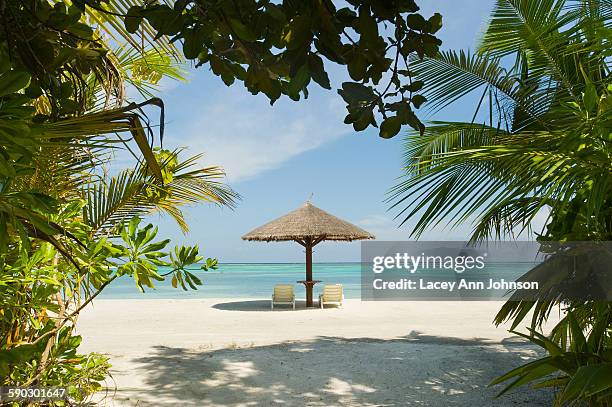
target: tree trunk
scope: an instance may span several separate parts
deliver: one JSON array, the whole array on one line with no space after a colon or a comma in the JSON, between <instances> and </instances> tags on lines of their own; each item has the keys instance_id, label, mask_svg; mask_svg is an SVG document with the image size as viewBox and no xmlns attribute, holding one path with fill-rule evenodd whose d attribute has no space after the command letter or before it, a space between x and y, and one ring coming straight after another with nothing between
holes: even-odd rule
<instances>
[{"instance_id":1,"label":"tree trunk","mask_svg":"<svg viewBox=\"0 0 612 407\"><path fill-rule=\"evenodd\" d=\"M306 287L306 307L313 307L313 300L312 267L312 241L308 240L305 247L306 251L306 282L307 280Z\"/></svg>"}]
</instances>

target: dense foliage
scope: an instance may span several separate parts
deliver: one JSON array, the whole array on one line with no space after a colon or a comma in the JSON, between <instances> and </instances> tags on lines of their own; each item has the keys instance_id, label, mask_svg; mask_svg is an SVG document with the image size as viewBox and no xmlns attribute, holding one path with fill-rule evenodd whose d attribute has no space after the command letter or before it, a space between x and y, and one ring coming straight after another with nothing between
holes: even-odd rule
<instances>
[{"instance_id":1,"label":"dense foliage","mask_svg":"<svg viewBox=\"0 0 612 407\"><path fill-rule=\"evenodd\" d=\"M608 1L522 0L498 0L476 53L448 51L412 64L415 78L426 82L425 94L434 109L442 108L476 90L482 90L482 97L470 122L432 122L423 135L411 134L406 142L407 178L392 191L391 199L404 221L418 216L414 234L419 235L428 227L444 221L453 224L474 220L473 240L507 237L529 228L537 214L548 214L545 229L537 232L544 251L548 252L547 242L612 241L612 84L610 80L610 20L612 9ZM603 301L610 292L610 276L596 275L607 270L581 267L591 263L595 253L580 251L582 245L570 244L579 267L566 274L554 266L561 253L552 251L551 260L529 272L525 278L541 282L540 301L512 297L494 319L497 324L510 320L514 331L531 311L529 339L546 349L550 356L509 373L495 382L515 379L508 389L536 380L540 386L561 387L556 403L560 405L583 400L596 407L612 404L612 303ZM556 305L562 305L564 316L547 338L542 333L542 325ZM605 296L586 293L587 282L598 279ZM568 295L567 288L579 281L583 291L580 298Z\"/></svg>"},{"instance_id":2,"label":"dense foliage","mask_svg":"<svg viewBox=\"0 0 612 407\"><path fill-rule=\"evenodd\" d=\"M182 73L169 57L160 57L150 49L129 50L112 44L95 14L64 2L1 2L3 27L0 33L0 385L68 387L70 399L80 403L98 389L108 373L109 364L106 357L96 354L80 355L77 349L82 339L73 333L79 313L110 283L121 276L132 279L138 289L152 288L154 282L171 276L174 286L195 288L202 282L189 268L204 262L202 268L216 267L216 260L200 257L198 246L167 249L169 240L156 240L157 229L151 225L140 227L140 217L154 211L162 211L174 217L183 229L187 228L179 207L205 201L231 207L237 196L232 190L220 183L223 173L219 167L198 167L198 156L182 159L180 152L154 147L153 129L143 127L144 107L151 104L163 109L161 101L154 98L139 104L126 102L126 85L148 96L162 77L180 79ZM109 166L116 151L121 148L133 152L135 164L126 170ZM159 273L159 266L165 266L164 276Z\"/></svg>"},{"instance_id":3,"label":"dense foliage","mask_svg":"<svg viewBox=\"0 0 612 407\"><path fill-rule=\"evenodd\" d=\"M294 100L307 96L311 81L326 89L332 88L324 62L344 66L353 81L344 83L339 91L349 112L345 120L357 130L380 124L380 136L393 137L405 123L422 132L424 127L412 110L426 100L418 93L424 83L412 80L407 58L436 55L440 42L434 35L443 24L439 13L424 19L413 0L348 2L348 7L337 9L331 1L285 1L278 3L251 0L148 2L83 0L0 0L0 385L68 386L71 399L80 402L99 389L110 368L107 358L98 354L82 355L77 352L81 338L73 333L79 312L117 278L131 278L140 291L153 287L154 282L171 276L173 287L194 288L202 282L190 267L214 268L217 260L200 257L198 247L179 247L167 251L168 240L156 240L157 229L152 225L141 226L141 216L157 210L172 216L184 230L188 230L180 206L204 202L232 206L238 195L219 182L224 172L218 167L199 168L197 156L182 159L180 151L163 150L164 104L155 96L156 86L162 78L183 79L181 64L185 58L198 66L206 65L229 86L238 79L252 94L262 92L273 102L284 94ZM135 164L123 169L114 168L113 159L118 149L132 154ZM158 133L149 121L154 108L160 111ZM137 93L142 100L127 99L128 93Z\"/></svg>"},{"instance_id":4,"label":"dense foliage","mask_svg":"<svg viewBox=\"0 0 612 407\"><path fill-rule=\"evenodd\" d=\"M301 95L307 97L311 81L326 89L332 89L324 61L345 66L353 82L344 82L339 92L347 104L348 114L344 120L358 131L380 124L380 136L387 138L395 136L403 123L422 131L423 126L411 108L419 108L426 99L418 93L424 83L412 80L408 60L409 55L435 56L441 43L434 35L442 26L442 17L437 13L427 19L418 13L419 8L414 0L382 0L348 1L347 7L338 9L332 1L283 1L279 2L244 0L225 1L179 0L172 6L154 3L131 7L126 11L125 29L131 33L138 33L142 28L141 23L146 20L156 31L156 36L169 36L170 42L182 41L182 50L186 58L195 61L197 66L206 65L229 86L237 80L243 83L252 94L263 93L273 102L283 95L299 101ZM381 116L380 121L375 118L377 110Z\"/></svg>"}]
</instances>

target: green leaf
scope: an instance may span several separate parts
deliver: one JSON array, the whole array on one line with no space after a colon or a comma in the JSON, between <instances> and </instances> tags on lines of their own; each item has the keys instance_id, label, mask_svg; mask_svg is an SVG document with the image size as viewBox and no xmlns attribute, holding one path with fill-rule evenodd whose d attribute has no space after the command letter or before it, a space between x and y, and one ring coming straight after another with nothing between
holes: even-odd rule
<instances>
[{"instance_id":1,"label":"green leaf","mask_svg":"<svg viewBox=\"0 0 612 407\"><path fill-rule=\"evenodd\" d=\"M357 20L357 25L358 31L362 36L366 42L370 43L374 43L378 37L378 26L374 17L367 13L368 8L364 7L360 10L360 14Z\"/></svg>"},{"instance_id":2,"label":"green leaf","mask_svg":"<svg viewBox=\"0 0 612 407\"><path fill-rule=\"evenodd\" d=\"M308 66L310 74L313 80L325 89L331 89L330 81L327 73L324 68L323 60L319 56L315 54L310 54L308 58Z\"/></svg>"},{"instance_id":3,"label":"green leaf","mask_svg":"<svg viewBox=\"0 0 612 407\"><path fill-rule=\"evenodd\" d=\"M30 81L30 76L27 72L21 71L12 70L0 75L0 97L13 93L25 88L29 85Z\"/></svg>"},{"instance_id":4,"label":"green leaf","mask_svg":"<svg viewBox=\"0 0 612 407\"><path fill-rule=\"evenodd\" d=\"M207 271L210 269L215 270L213 269L217 269L218 265L218 259L208 258L207 259L205 264L202 264L201 269Z\"/></svg>"},{"instance_id":5,"label":"green leaf","mask_svg":"<svg viewBox=\"0 0 612 407\"><path fill-rule=\"evenodd\" d=\"M156 242L149 245L144 248L143 249L144 252L156 252L166 247L167 245L170 241L169 239L166 239L159 242Z\"/></svg>"},{"instance_id":6,"label":"green leaf","mask_svg":"<svg viewBox=\"0 0 612 407\"><path fill-rule=\"evenodd\" d=\"M507 379L513 376L519 376L518 378L496 395L496 397L499 397L510 390L550 375L559 369L555 366L550 364L545 361L538 360L532 364L524 365L525 369L520 368L513 370L515 374L511 376L505 375ZM500 378L495 381L499 383Z\"/></svg>"},{"instance_id":7,"label":"green leaf","mask_svg":"<svg viewBox=\"0 0 612 407\"><path fill-rule=\"evenodd\" d=\"M298 15L297 17L293 18L291 22L283 36L283 39L286 43L288 49L291 50L306 49L307 44L311 43L313 37L312 30L312 19L307 15Z\"/></svg>"},{"instance_id":8,"label":"green leaf","mask_svg":"<svg viewBox=\"0 0 612 407\"><path fill-rule=\"evenodd\" d=\"M576 320L572 312L568 312L567 318L569 325L571 336L572 341L571 346L574 352L587 352L587 342L582 329Z\"/></svg>"},{"instance_id":9,"label":"green leaf","mask_svg":"<svg viewBox=\"0 0 612 407\"><path fill-rule=\"evenodd\" d=\"M245 41L252 42L257 40L257 36L253 33L251 29L250 29L239 20L234 18L229 18L229 22L232 29L236 34L239 38Z\"/></svg>"},{"instance_id":10,"label":"green leaf","mask_svg":"<svg viewBox=\"0 0 612 407\"><path fill-rule=\"evenodd\" d=\"M133 217L128 224L128 228L127 230L130 236L134 236L136 235L136 231L138 226L141 221L141 219L140 218L136 216L137 217Z\"/></svg>"},{"instance_id":11,"label":"green leaf","mask_svg":"<svg viewBox=\"0 0 612 407\"><path fill-rule=\"evenodd\" d=\"M422 89L425 83L421 80L416 80L409 84L402 87L402 90L409 92L414 92L418 91Z\"/></svg>"},{"instance_id":12,"label":"green leaf","mask_svg":"<svg viewBox=\"0 0 612 407\"><path fill-rule=\"evenodd\" d=\"M309 70L307 65L302 65L298 70L295 76L291 79L288 90L289 94L296 95L305 87L308 82L310 78Z\"/></svg>"},{"instance_id":13,"label":"green leaf","mask_svg":"<svg viewBox=\"0 0 612 407\"><path fill-rule=\"evenodd\" d=\"M198 57L203 48L205 33L201 30L195 30L187 30L184 32L183 45L183 52L184 56L188 59L194 59Z\"/></svg>"},{"instance_id":14,"label":"green leaf","mask_svg":"<svg viewBox=\"0 0 612 407\"><path fill-rule=\"evenodd\" d=\"M593 112L596 108L598 104L598 97L597 90L595 86L592 82L588 81L586 84L583 96L583 100L585 108L588 112Z\"/></svg>"},{"instance_id":15,"label":"green leaf","mask_svg":"<svg viewBox=\"0 0 612 407\"><path fill-rule=\"evenodd\" d=\"M560 404L573 400L581 398L591 397L599 393L612 389L612 363L602 363L597 365L585 366L581 366L574 375L565 388L559 399Z\"/></svg>"},{"instance_id":16,"label":"green leaf","mask_svg":"<svg viewBox=\"0 0 612 407\"><path fill-rule=\"evenodd\" d=\"M367 62L364 53L357 50L353 55L352 59L348 63L347 68L350 76L353 80L357 81L361 81L365 77L367 68Z\"/></svg>"},{"instance_id":17,"label":"green leaf","mask_svg":"<svg viewBox=\"0 0 612 407\"><path fill-rule=\"evenodd\" d=\"M365 130L368 126L374 122L374 118L372 109L362 109L356 113L356 118L353 123L353 127L355 131L361 131Z\"/></svg>"},{"instance_id":18,"label":"green leaf","mask_svg":"<svg viewBox=\"0 0 612 407\"><path fill-rule=\"evenodd\" d=\"M336 13L336 17L344 24L348 26L350 26L355 22L353 21L357 18L357 14L351 9L347 7L346 7L339 9Z\"/></svg>"},{"instance_id":19,"label":"green leaf","mask_svg":"<svg viewBox=\"0 0 612 407\"><path fill-rule=\"evenodd\" d=\"M437 13L436 13L431 17L430 17L428 21L429 25L428 30L429 33L433 34L440 30L441 29L443 24L442 21L443 19L441 14Z\"/></svg>"},{"instance_id":20,"label":"green leaf","mask_svg":"<svg viewBox=\"0 0 612 407\"><path fill-rule=\"evenodd\" d=\"M375 95L371 88L360 83L352 82L344 82L341 89L338 90L338 92L345 101L349 104L358 101L371 101L375 99Z\"/></svg>"},{"instance_id":21,"label":"green leaf","mask_svg":"<svg viewBox=\"0 0 612 407\"><path fill-rule=\"evenodd\" d=\"M271 3L267 3L265 7L266 8L266 12L273 18L281 22L285 22L286 21L286 17L280 6Z\"/></svg>"},{"instance_id":22,"label":"green leaf","mask_svg":"<svg viewBox=\"0 0 612 407\"><path fill-rule=\"evenodd\" d=\"M67 31L68 31L73 34L80 38L87 39L91 39L93 35L94 31L88 24L78 22L68 27Z\"/></svg>"},{"instance_id":23,"label":"green leaf","mask_svg":"<svg viewBox=\"0 0 612 407\"><path fill-rule=\"evenodd\" d=\"M401 120L398 116L394 116L386 119L381 123L380 128L380 137L387 139L391 138L398 134L401 128Z\"/></svg>"},{"instance_id":24,"label":"green leaf","mask_svg":"<svg viewBox=\"0 0 612 407\"><path fill-rule=\"evenodd\" d=\"M188 276L189 275L196 285L202 285L202 281L195 275L193 273L187 272Z\"/></svg>"},{"instance_id":25,"label":"green leaf","mask_svg":"<svg viewBox=\"0 0 612 407\"><path fill-rule=\"evenodd\" d=\"M211 55L210 60L210 65L212 70L214 74L219 76L223 74L226 70L224 61L222 59L215 55Z\"/></svg>"},{"instance_id":26,"label":"green leaf","mask_svg":"<svg viewBox=\"0 0 612 407\"><path fill-rule=\"evenodd\" d=\"M137 6L131 6L128 10L126 17L124 20L124 24L127 31L132 34L137 32L141 23L143 19L140 13L141 7Z\"/></svg>"},{"instance_id":27,"label":"green leaf","mask_svg":"<svg viewBox=\"0 0 612 407\"><path fill-rule=\"evenodd\" d=\"M421 105L427 101L427 100L424 96L420 95L413 95L411 99L412 104L418 109Z\"/></svg>"},{"instance_id":28,"label":"green leaf","mask_svg":"<svg viewBox=\"0 0 612 407\"><path fill-rule=\"evenodd\" d=\"M416 13L414 14L409 14L406 19L406 21L409 27L414 30L420 31L424 31L427 26L427 22L422 15Z\"/></svg>"}]
</instances>

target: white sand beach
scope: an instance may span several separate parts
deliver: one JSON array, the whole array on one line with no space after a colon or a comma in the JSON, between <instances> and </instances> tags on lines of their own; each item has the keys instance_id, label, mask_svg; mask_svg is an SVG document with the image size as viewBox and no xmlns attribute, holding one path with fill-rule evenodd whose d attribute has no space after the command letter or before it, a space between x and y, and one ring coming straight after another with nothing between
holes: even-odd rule
<instances>
[{"instance_id":1,"label":"white sand beach","mask_svg":"<svg viewBox=\"0 0 612 407\"><path fill-rule=\"evenodd\" d=\"M102 405L117 406L482 406L548 406L553 396L545 392L517 391L494 401L493 397L499 389L487 389L487 384L498 375L537 356L537 349L502 328L495 328L490 321L502 303L496 302L365 302L349 299L341 309L304 309L303 304L296 310L269 310L269 301L217 299L179 300L98 300L81 317L78 328L84 339L81 350L106 353L111 356L113 380Z\"/></svg>"}]
</instances>

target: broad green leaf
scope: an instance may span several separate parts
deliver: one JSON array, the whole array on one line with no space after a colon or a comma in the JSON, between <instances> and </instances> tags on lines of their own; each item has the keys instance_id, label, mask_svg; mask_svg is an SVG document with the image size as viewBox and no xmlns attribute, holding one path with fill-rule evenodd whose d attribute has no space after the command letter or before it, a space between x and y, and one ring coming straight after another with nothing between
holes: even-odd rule
<instances>
[{"instance_id":1,"label":"broad green leaf","mask_svg":"<svg viewBox=\"0 0 612 407\"><path fill-rule=\"evenodd\" d=\"M298 70L296 74L291 80L289 86L289 93L293 95L297 95L306 85L309 81L310 77L308 66L306 64L301 66Z\"/></svg>"},{"instance_id":2,"label":"broad green leaf","mask_svg":"<svg viewBox=\"0 0 612 407\"><path fill-rule=\"evenodd\" d=\"M125 27L128 32L133 34L137 32L142 22L143 18L140 14L141 7L137 6L133 6L128 9L127 16L124 20Z\"/></svg>"},{"instance_id":3,"label":"broad green leaf","mask_svg":"<svg viewBox=\"0 0 612 407\"><path fill-rule=\"evenodd\" d=\"M401 126L401 120L398 116L394 116L386 119L381 123L380 128L380 137L388 139L393 137L399 133Z\"/></svg>"},{"instance_id":4,"label":"broad green leaf","mask_svg":"<svg viewBox=\"0 0 612 407\"><path fill-rule=\"evenodd\" d=\"M308 66L311 77L316 82L325 89L331 89L330 81L327 73L324 68L323 60L317 55L311 54L308 59Z\"/></svg>"},{"instance_id":5,"label":"broad green leaf","mask_svg":"<svg viewBox=\"0 0 612 407\"><path fill-rule=\"evenodd\" d=\"M375 99L375 95L370 87L364 85L359 83L351 82L345 82L342 84L342 88L337 91L348 104L361 101L371 101Z\"/></svg>"},{"instance_id":6,"label":"broad green leaf","mask_svg":"<svg viewBox=\"0 0 612 407\"><path fill-rule=\"evenodd\" d=\"M134 217L129 221L127 230L129 234L129 236L136 236L137 227L141 221L142 220L138 217Z\"/></svg>"},{"instance_id":7,"label":"broad green leaf","mask_svg":"<svg viewBox=\"0 0 612 407\"><path fill-rule=\"evenodd\" d=\"M412 103L417 109L421 107L421 105L427 101L427 100L424 96L420 95L414 95L411 97L411 101Z\"/></svg>"},{"instance_id":8,"label":"broad green leaf","mask_svg":"<svg viewBox=\"0 0 612 407\"><path fill-rule=\"evenodd\" d=\"M250 28L245 25L239 20L235 18L229 18L229 22L232 29L237 35L240 39L246 41L251 42L256 41L257 37Z\"/></svg>"},{"instance_id":9,"label":"broad green leaf","mask_svg":"<svg viewBox=\"0 0 612 407\"><path fill-rule=\"evenodd\" d=\"M427 26L427 22L421 14L415 13L416 14L411 14L407 16L406 21L409 27L415 30L420 31L425 30Z\"/></svg>"},{"instance_id":10,"label":"broad green leaf","mask_svg":"<svg viewBox=\"0 0 612 407\"><path fill-rule=\"evenodd\" d=\"M0 75L0 97L13 93L25 88L29 85L30 81L30 76L27 72L21 71L17 71L13 70L4 73Z\"/></svg>"},{"instance_id":11,"label":"broad green leaf","mask_svg":"<svg viewBox=\"0 0 612 407\"><path fill-rule=\"evenodd\" d=\"M442 15L439 13L434 13L434 15L428 19L428 23L429 23L428 27L428 31L433 34L440 30L442 27Z\"/></svg>"},{"instance_id":12,"label":"broad green leaf","mask_svg":"<svg viewBox=\"0 0 612 407\"><path fill-rule=\"evenodd\" d=\"M202 30L194 30L193 29L184 31L183 50L186 59L196 59L201 52L203 48L205 36L205 32Z\"/></svg>"}]
</instances>

